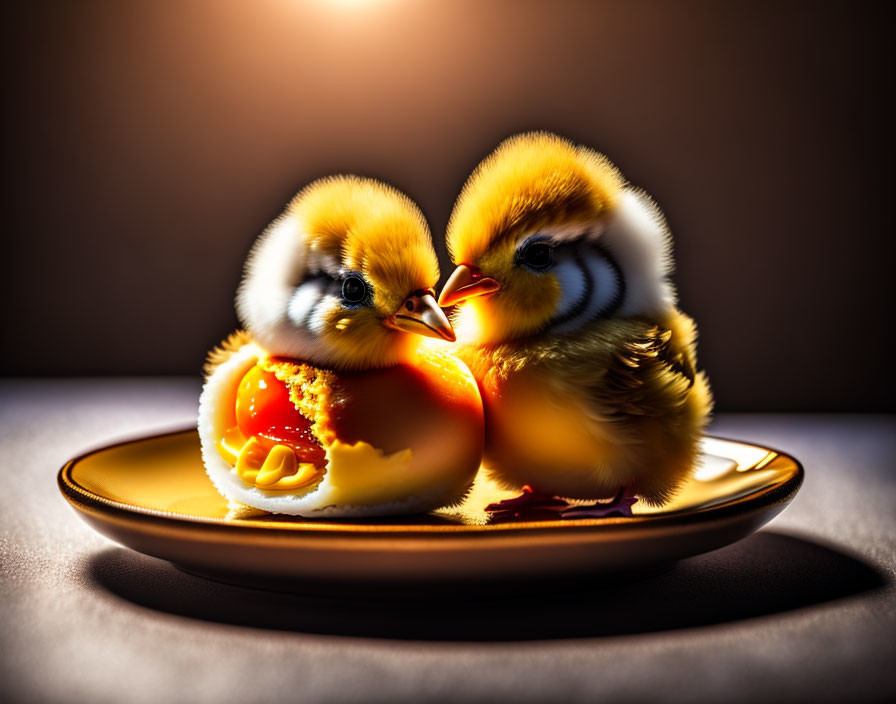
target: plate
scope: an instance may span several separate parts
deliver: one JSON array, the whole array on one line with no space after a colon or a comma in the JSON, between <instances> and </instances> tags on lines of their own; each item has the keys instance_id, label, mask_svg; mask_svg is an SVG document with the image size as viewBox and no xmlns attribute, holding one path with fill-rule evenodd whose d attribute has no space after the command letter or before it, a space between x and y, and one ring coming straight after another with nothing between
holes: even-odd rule
<instances>
[{"instance_id":1,"label":"plate","mask_svg":"<svg viewBox=\"0 0 896 704\"><path fill-rule=\"evenodd\" d=\"M712 437L702 439L701 455L693 475L673 501L660 508L635 504L633 518L523 520L490 524L484 506L513 495L481 476L459 508L403 518L314 521L231 506L216 492L205 474L195 428L105 446L69 461L58 473L59 489L84 520L100 533L136 551L169 561L189 571L230 581L276 580L461 581L531 578L649 569L722 547L745 537L770 520L791 501L802 483L803 471L797 459L770 448Z\"/></svg>"}]
</instances>

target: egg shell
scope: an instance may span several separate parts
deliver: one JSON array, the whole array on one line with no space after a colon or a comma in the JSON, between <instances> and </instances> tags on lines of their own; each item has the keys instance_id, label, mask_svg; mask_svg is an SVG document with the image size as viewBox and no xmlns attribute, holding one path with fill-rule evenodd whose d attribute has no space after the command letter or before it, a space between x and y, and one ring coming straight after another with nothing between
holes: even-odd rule
<instances>
[{"instance_id":1,"label":"egg shell","mask_svg":"<svg viewBox=\"0 0 896 704\"><path fill-rule=\"evenodd\" d=\"M235 424L234 405L237 386L247 371L266 355L264 351L252 342L240 348L208 378L200 398L199 428L204 465L217 490L230 500L265 511L310 517L360 517L423 512L461 501L472 482L481 462L484 434L483 411L478 389L468 369L457 358L441 352L421 354L413 363L372 370L331 372L330 402L325 411L335 440L326 448L327 464L321 481L289 492L265 490L245 483L216 449L218 440Z\"/></svg>"}]
</instances>

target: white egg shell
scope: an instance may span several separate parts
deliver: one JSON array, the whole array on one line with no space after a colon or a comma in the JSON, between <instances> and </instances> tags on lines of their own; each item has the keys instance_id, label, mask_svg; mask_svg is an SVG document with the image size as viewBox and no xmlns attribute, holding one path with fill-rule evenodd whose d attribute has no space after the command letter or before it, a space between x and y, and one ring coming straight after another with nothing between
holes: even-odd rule
<instances>
[{"instance_id":1,"label":"white egg shell","mask_svg":"<svg viewBox=\"0 0 896 704\"><path fill-rule=\"evenodd\" d=\"M245 483L217 449L217 442L233 422L232 408L234 390L242 378L265 354L258 345L251 343L243 346L215 370L206 382L200 398L198 427L206 472L218 491L229 500L264 511L308 517L362 517L407 514L423 512L459 501L471 485L479 466L483 431L481 402L464 427L447 428L447 437L433 433L431 438L418 438L414 447L386 454L366 442L346 443L336 441L326 448L327 464L323 478L316 483L289 492L265 490ZM479 395L470 375L461 385L468 383L472 391L462 387L462 393Z\"/></svg>"}]
</instances>

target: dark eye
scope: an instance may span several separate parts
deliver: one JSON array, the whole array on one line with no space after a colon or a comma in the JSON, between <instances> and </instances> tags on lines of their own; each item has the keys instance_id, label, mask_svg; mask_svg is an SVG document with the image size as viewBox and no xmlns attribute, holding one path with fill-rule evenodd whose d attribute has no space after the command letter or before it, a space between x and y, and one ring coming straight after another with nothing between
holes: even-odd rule
<instances>
[{"instance_id":1,"label":"dark eye","mask_svg":"<svg viewBox=\"0 0 896 704\"><path fill-rule=\"evenodd\" d=\"M544 270L551 266L552 262L552 248L547 244L543 242L534 242L525 246L522 255L522 260L526 266L536 270Z\"/></svg>"},{"instance_id":2,"label":"dark eye","mask_svg":"<svg viewBox=\"0 0 896 704\"><path fill-rule=\"evenodd\" d=\"M364 280L359 275L350 275L343 279L342 286L342 297L344 301L350 304L361 304L367 297L367 286Z\"/></svg>"}]
</instances>

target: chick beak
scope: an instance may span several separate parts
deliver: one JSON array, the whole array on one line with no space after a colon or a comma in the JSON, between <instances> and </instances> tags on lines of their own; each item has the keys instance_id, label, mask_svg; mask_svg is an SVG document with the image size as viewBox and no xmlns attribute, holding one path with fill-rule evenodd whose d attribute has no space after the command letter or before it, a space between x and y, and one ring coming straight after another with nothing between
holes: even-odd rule
<instances>
[{"instance_id":1,"label":"chick beak","mask_svg":"<svg viewBox=\"0 0 896 704\"><path fill-rule=\"evenodd\" d=\"M472 297L493 293L501 289L498 281L492 278L482 276L479 271L471 267L463 264L458 266L449 278L442 290L438 302L440 306L447 307Z\"/></svg>"},{"instance_id":2,"label":"chick beak","mask_svg":"<svg viewBox=\"0 0 896 704\"><path fill-rule=\"evenodd\" d=\"M437 303L431 291L418 290L407 297L394 314L385 320L386 325L395 329L453 342L456 340L456 335L449 321Z\"/></svg>"}]
</instances>

